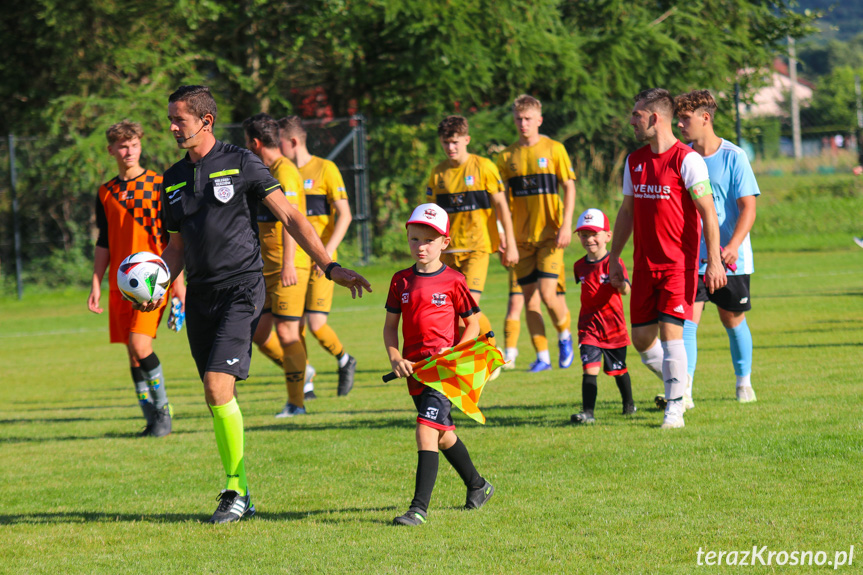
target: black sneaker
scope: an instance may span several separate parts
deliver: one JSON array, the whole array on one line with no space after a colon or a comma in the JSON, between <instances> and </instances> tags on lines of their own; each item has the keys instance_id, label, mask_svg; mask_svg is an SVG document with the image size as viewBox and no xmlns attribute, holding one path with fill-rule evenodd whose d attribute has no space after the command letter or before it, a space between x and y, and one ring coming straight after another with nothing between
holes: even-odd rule
<instances>
[{"instance_id":1,"label":"black sneaker","mask_svg":"<svg viewBox=\"0 0 863 575\"><path fill-rule=\"evenodd\" d=\"M356 358L350 355L348 361L344 367L339 367L338 372L339 377L338 390L337 392L338 396L346 396L352 390L354 383L354 376L357 364Z\"/></svg>"},{"instance_id":2,"label":"black sneaker","mask_svg":"<svg viewBox=\"0 0 863 575\"><path fill-rule=\"evenodd\" d=\"M654 402L657 408L661 410L665 410L667 405L667 401L664 394L655 395Z\"/></svg>"},{"instance_id":3,"label":"black sneaker","mask_svg":"<svg viewBox=\"0 0 863 575\"><path fill-rule=\"evenodd\" d=\"M409 509L404 515L394 518L393 523L395 525L418 526L426 523L427 518L427 514L417 509Z\"/></svg>"},{"instance_id":4,"label":"black sneaker","mask_svg":"<svg viewBox=\"0 0 863 575\"><path fill-rule=\"evenodd\" d=\"M150 430L150 436L155 437L164 437L171 433L172 429L172 417L170 404L167 404L160 409L155 409Z\"/></svg>"},{"instance_id":5,"label":"black sneaker","mask_svg":"<svg viewBox=\"0 0 863 575\"><path fill-rule=\"evenodd\" d=\"M626 416L635 414L637 412L637 408L634 403L629 403L623 406L622 415Z\"/></svg>"},{"instance_id":6,"label":"black sneaker","mask_svg":"<svg viewBox=\"0 0 863 575\"><path fill-rule=\"evenodd\" d=\"M593 424L597 422L594 416L593 411L588 410L575 414L571 415L571 422L575 424Z\"/></svg>"},{"instance_id":7,"label":"black sneaker","mask_svg":"<svg viewBox=\"0 0 863 575\"><path fill-rule=\"evenodd\" d=\"M491 497L494 493L494 486L484 479L485 482L483 486L477 489L468 489L466 499L465 509L477 509L483 506Z\"/></svg>"},{"instance_id":8,"label":"black sneaker","mask_svg":"<svg viewBox=\"0 0 863 575\"><path fill-rule=\"evenodd\" d=\"M252 517L256 511L254 506L251 502L249 493L245 496L240 496L238 492L233 490L222 490L218 498L219 502L217 509L209 520L209 523L216 524L236 522L245 517Z\"/></svg>"},{"instance_id":9,"label":"black sneaker","mask_svg":"<svg viewBox=\"0 0 863 575\"><path fill-rule=\"evenodd\" d=\"M146 421L145 429L138 433L138 437L148 437L152 435L153 421L156 410L153 404L148 401L141 404L141 409Z\"/></svg>"},{"instance_id":10,"label":"black sneaker","mask_svg":"<svg viewBox=\"0 0 863 575\"><path fill-rule=\"evenodd\" d=\"M307 401L318 399L313 389L304 393L304 400Z\"/></svg>"}]
</instances>

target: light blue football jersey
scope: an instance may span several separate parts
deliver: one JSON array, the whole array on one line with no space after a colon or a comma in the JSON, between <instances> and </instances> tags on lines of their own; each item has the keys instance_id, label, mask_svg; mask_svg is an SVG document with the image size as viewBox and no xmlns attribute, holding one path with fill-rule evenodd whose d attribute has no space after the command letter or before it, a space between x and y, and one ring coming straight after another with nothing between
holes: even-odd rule
<instances>
[{"instance_id":1,"label":"light blue football jersey","mask_svg":"<svg viewBox=\"0 0 863 575\"><path fill-rule=\"evenodd\" d=\"M720 229L720 242L723 247L730 241L740 214L737 199L747 196L759 196L760 191L746 153L739 147L723 139L719 148L714 154L704 158L707 165ZM729 275L741 275L754 273L753 255L749 233L738 249L737 271L726 270ZM699 274L705 274L707 253L706 245L702 236L700 250L700 263Z\"/></svg>"}]
</instances>

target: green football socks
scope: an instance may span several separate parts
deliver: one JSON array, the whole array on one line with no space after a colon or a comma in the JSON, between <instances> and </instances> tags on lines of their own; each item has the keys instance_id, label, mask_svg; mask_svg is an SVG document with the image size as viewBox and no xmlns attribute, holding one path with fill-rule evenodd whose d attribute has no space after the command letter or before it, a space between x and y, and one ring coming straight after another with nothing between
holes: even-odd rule
<instances>
[{"instance_id":1,"label":"green football socks","mask_svg":"<svg viewBox=\"0 0 863 575\"><path fill-rule=\"evenodd\" d=\"M242 415L235 397L229 403L219 406L210 406L213 414L213 421L217 444L220 456L227 478L227 483L225 489L237 491L241 496L247 495L247 482L244 464L244 435Z\"/></svg>"}]
</instances>

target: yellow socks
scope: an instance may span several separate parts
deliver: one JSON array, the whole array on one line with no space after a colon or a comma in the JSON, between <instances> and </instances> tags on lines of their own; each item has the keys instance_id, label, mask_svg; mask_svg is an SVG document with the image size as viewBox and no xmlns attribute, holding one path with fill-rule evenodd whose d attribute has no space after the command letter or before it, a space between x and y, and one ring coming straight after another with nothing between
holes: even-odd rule
<instances>
[{"instance_id":1,"label":"yellow socks","mask_svg":"<svg viewBox=\"0 0 863 575\"><path fill-rule=\"evenodd\" d=\"M338 337L333 329L329 325L325 324L320 329L312 332L314 336L319 342L322 347L335 357L338 357L342 355L344 351L343 347Z\"/></svg>"},{"instance_id":2,"label":"yellow socks","mask_svg":"<svg viewBox=\"0 0 863 575\"><path fill-rule=\"evenodd\" d=\"M304 407L304 392L303 390L306 365L306 352L302 343L299 340L292 343L284 349L284 370L289 402L290 403L299 407Z\"/></svg>"},{"instance_id":3,"label":"yellow socks","mask_svg":"<svg viewBox=\"0 0 863 575\"><path fill-rule=\"evenodd\" d=\"M275 332L271 331L267 340L262 344L258 345L258 349L266 356L279 366L283 367L283 352L282 347Z\"/></svg>"}]
</instances>

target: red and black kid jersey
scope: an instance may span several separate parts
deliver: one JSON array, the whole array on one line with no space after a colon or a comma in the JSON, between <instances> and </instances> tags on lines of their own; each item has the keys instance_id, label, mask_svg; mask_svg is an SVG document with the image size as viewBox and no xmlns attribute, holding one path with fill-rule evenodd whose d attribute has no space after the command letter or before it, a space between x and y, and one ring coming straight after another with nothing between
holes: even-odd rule
<instances>
[{"instance_id":1,"label":"red and black kid jersey","mask_svg":"<svg viewBox=\"0 0 863 575\"><path fill-rule=\"evenodd\" d=\"M621 294L608 280L608 272L610 257L608 253L602 259L591 262L585 256L575 263L573 269L576 282L581 284L581 306L578 323L578 343L608 349L624 347L630 343L625 318ZM621 259L624 277L629 280L626 269Z\"/></svg>"},{"instance_id":2,"label":"red and black kid jersey","mask_svg":"<svg viewBox=\"0 0 863 575\"><path fill-rule=\"evenodd\" d=\"M402 335L403 339L402 356L413 363L433 355L443 349L454 346L457 342L459 317L465 318L480 311L468 289L463 275L445 265L435 272L426 275L415 270L415 266L398 272L393 277L385 306L387 312L402 314ZM407 378L410 395L417 395L422 392L423 385L412 378Z\"/></svg>"}]
</instances>

